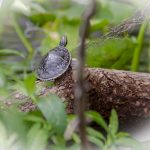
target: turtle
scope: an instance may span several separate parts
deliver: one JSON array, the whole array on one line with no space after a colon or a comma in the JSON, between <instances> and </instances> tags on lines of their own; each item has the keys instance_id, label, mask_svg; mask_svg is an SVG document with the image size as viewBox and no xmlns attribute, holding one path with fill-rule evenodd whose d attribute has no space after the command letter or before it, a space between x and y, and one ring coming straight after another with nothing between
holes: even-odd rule
<instances>
[{"instance_id":1,"label":"turtle","mask_svg":"<svg viewBox=\"0 0 150 150\"><path fill-rule=\"evenodd\" d=\"M67 43L67 37L63 35L58 46L54 48L43 57L40 63L38 68L37 69L37 78L43 81L46 81L53 80L59 77L65 73L68 69L71 62L71 55L66 47Z\"/></svg>"}]
</instances>

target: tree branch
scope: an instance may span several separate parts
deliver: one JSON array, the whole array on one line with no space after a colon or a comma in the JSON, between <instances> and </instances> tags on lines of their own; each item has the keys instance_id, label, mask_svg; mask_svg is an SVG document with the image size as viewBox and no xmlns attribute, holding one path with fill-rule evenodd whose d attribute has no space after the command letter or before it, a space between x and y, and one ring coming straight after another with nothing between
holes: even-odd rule
<instances>
[{"instance_id":1,"label":"tree branch","mask_svg":"<svg viewBox=\"0 0 150 150\"><path fill-rule=\"evenodd\" d=\"M121 71L105 69L93 68L86 68L84 72L88 84L87 89L87 93L89 97L88 108L89 109L95 110L102 114L105 117L109 117L109 114L112 108L114 108L118 111L118 115L121 117L127 117L131 116L142 117L146 117L150 116L150 74L142 73L136 73L125 71ZM45 90L44 94L54 93L61 97L67 105L66 109L68 113L73 113L74 94L73 92L75 81L73 75L74 77L74 71L70 69L67 73L56 81L54 87Z\"/></svg>"},{"instance_id":2,"label":"tree branch","mask_svg":"<svg viewBox=\"0 0 150 150\"><path fill-rule=\"evenodd\" d=\"M146 73L136 73L125 71L120 71L107 69L93 68L85 68L84 72L84 76L86 77L87 84L87 88L86 90L89 97L88 105L88 109L97 111L107 118L112 108L114 108L118 111L118 115L122 118L135 117L150 117L150 74ZM75 71L70 67L68 71L61 77L55 81L55 86L51 87L52 88L47 87L43 87L39 96L44 96L51 93L54 93L61 97L64 103L66 103L66 109L67 113L73 113L74 99L75 101L74 95L74 91L75 81L74 77ZM24 101L22 100L28 99L26 104L25 103L20 106L21 110L25 111L29 111L35 109L35 107L28 98L23 96L17 92L17 93L11 96L11 101L12 99ZM44 83L42 82L38 82L37 86Z\"/></svg>"}]
</instances>

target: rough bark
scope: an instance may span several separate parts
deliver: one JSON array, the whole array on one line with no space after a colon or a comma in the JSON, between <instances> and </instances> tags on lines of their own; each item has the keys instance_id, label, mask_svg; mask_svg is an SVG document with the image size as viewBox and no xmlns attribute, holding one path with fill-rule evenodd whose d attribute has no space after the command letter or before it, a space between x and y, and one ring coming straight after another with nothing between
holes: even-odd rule
<instances>
[{"instance_id":1,"label":"rough bark","mask_svg":"<svg viewBox=\"0 0 150 150\"><path fill-rule=\"evenodd\" d=\"M136 73L125 71L121 71L105 69L93 68L86 68L84 72L85 77L86 75L87 84L86 88L87 87L86 91L89 97L88 105L88 109L93 110L95 110L101 113L104 117L108 117L111 109L114 108L118 111L119 116L122 118L131 116L134 117L149 117L150 115L150 74L146 73ZM55 81L55 86L54 86L50 88L46 88L41 94L42 96L50 93L54 93L61 97L62 99L67 105L66 109L67 113L73 113L74 111L74 84L76 81L74 80L75 72L70 68L64 75Z\"/></svg>"}]
</instances>

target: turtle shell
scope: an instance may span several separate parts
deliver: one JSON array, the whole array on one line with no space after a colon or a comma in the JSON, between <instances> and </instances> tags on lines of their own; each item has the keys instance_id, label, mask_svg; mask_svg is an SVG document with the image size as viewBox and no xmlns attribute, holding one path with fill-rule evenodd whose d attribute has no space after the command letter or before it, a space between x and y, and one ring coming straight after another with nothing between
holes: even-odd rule
<instances>
[{"instance_id":1,"label":"turtle shell","mask_svg":"<svg viewBox=\"0 0 150 150\"><path fill-rule=\"evenodd\" d=\"M53 49L49 53L45 55L40 64L39 68L37 70L37 77L41 80L53 80L57 78L63 74L68 68L70 64L71 60L71 56L67 49L64 46L60 45L59 46Z\"/></svg>"}]
</instances>

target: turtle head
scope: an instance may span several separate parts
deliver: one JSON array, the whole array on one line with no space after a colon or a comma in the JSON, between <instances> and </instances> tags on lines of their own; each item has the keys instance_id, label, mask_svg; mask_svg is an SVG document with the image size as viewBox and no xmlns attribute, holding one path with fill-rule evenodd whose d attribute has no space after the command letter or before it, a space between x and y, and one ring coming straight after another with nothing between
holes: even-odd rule
<instances>
[{"instance_id":1,"label":"turtle head","mask_svg":"<svg viewBox=\"0 0 150 150\"><path fill-rule=\"evenodd\" d=\"M66 47L67 43L67 36L64 35L64 37L63 35L60 41L59 45L62 46Z\"/></svg>"}]
</instances>

